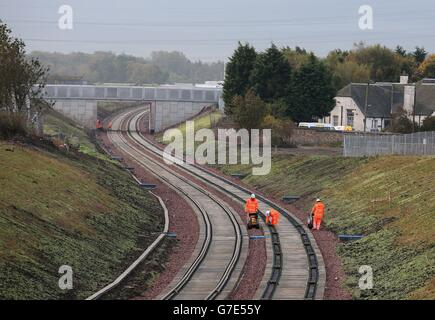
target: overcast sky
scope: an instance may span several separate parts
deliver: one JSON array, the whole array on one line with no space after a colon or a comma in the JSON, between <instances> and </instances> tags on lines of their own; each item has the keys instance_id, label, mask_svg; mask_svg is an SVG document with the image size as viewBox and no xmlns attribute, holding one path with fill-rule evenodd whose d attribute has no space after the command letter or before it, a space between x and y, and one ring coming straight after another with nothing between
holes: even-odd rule
<instances>
[{"instance_id":1,"label":"overcast sky","mask_svg":"<svg viewBox=\"0 0 435 320\"><path fill-rule=\"evenodd\" d=\"M12 28L15 35L24 39L29 51L36 50L67 52L77 51L90 52L102 50L148 57L153 50L182 50L189 58L207 61L226 60L236 46L238 40L251 42L259 51L269 46L272 41L279 46L302 46L324 57L333 48L350 49L354 42L380 43L393 48L399 43L408 50L418 45L423 46L429 51L435 52L435 0L305 0L301 1L281 0L126 0L119 1L106 0L0 0L0 18ZM371 5L374 13L374 29L362 31L358 25L360 16L358 12L361 5ZM73 30L62 30L58 27L59 7L65 4L73 8Z\"/></svg>"}]
</instances>

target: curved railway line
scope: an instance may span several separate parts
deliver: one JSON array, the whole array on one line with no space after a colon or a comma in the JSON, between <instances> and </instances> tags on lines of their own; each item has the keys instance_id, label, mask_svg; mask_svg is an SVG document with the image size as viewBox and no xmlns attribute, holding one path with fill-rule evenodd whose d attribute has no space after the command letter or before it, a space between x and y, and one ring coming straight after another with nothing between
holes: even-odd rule
<instances>
[{"instance_id":1,"label":"curved railway line","mask_svg":"<svg viewBox=\"0 0 435 320\"><path fill-rule=\"evenodd\" d=\"M174 281L169 286L169 291L159 296L160 299L225 299L223 292L230 293L228 282L235 283L239 275L233 270L241 268L240 254L242 241L240 225L240 219L234 223L238 216L219 199L188 179L186 175L201 182L239 202L243 203L251 191L209 170L194 164L177 164L177 169L184 171L182 176L163 163L163 150L147 138L139 129L139 124L148 112L142 108L117 115L113 121L112 131L107 134L111 143L165 183L169 185L192 203L202 215L201 234L202 245L200 250L196 250L195 257ZM325 271L322 257L312 237L301 223L286 210L277 204L261 196L258 197L261 213L270 207L277 209L283 217L276 228L262 224L267 240L267 261L266 271L256 295L255 299L322 299L325 285ZM226 251L225 263L214 254L223 250ZM209 212L213 212L212 218L219 217L220 221L209 221L211 225L207 227L207 217L210 218ZM210 277L210 269L219 271L219 277ZM215 208L205 208L201 202L214 203ZM205 283L213 283L213 288L204 288ZM218 233L225 234L226 240L215 241L223 236ZM222 248L232 248L231 253ZM195 199L195 195L200 195L200 199ZM215 210L221 213L216 215ZM230 224L234 228L228 228ZM230 229L232 235L228 235ZM215 268L218 262L219 268Z\"/></svg>"},{"instance_id":2,"label":"curved railway line","mask_svg":"<svg viewBox=\"0 0 435 320\"><path fill-rule=\"evenodd\" d=\"M186 198L193 204L201 215L201 226L202 240L193 260L183 272L170 286L169 291L158 297L162 299L216 299L223 293L238 263L242 249L242 235L241 222L237 220L237 214L213 195L174 171L167 168L151 157L137 148L123 135L122 131L134 124L133 120L139 116L133 111L119 116L113 122L114 131L109 133L109 141L143 167Z\"/></svg>"}]
</instances>

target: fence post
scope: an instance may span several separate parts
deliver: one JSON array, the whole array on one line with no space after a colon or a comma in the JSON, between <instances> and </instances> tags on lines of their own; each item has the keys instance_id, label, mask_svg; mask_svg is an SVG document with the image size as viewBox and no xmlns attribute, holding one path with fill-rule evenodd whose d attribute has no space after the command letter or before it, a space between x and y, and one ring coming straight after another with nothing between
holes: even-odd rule
<instances>
[{"instance_id":1,"label":"fence post","mask_svg":"<svg viewBox=\"0 0 435 320\"><path fill-rule=\"evenodd\" d=\"M344 134L343 149L343 156L346 157L346 135Z\"/></svg>"},{"instance_id":2,"label":"fence post","mask_svg":"<svg viewBox=\"0 0 435 320\"><path fill-rule=\"evenodd\" d=\"M406 150L407 146L406 139L407 141L406 137L406 133L404 136L404 142L403 155L406 155Z\"/></svg>"},{"instance_id":3,"label":"fence post","mask_svg":"<svg viewBox=\"0 0 435 320\"><path fill-rule=\"evenodd\" d=\"M393 156L394 152L394 143L395 139L393 138L396 136L392 135L391 140L391 153Z\"/></svg>"}]
</instances>

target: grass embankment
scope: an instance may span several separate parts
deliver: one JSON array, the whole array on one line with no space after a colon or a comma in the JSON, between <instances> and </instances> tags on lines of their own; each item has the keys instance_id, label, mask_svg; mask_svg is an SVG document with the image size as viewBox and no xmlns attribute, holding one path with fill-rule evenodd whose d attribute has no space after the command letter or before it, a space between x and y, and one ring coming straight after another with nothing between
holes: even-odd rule
<instances>
[{"instance_id":1,"label":"grass embankment","mask_svg":"<svg viewBox=\"0 0 435 320\"><path fill-rule=\"evenodd\" d=\"M110 282L156 238L153 232L161 232L163 220L158 202L150 195L134 184L127 173L106 161L97 161L89 157L76 158L39 151L32 148L1 143L0 148L0 285L0 299L55 299L59 298L78 299L84 298ZM58 286L58 270L61 265L70 265L73 269L74 290L61 291Z\"/></svg>"},{"instance_id":2,"label":"grass embankment","mask_svg":"<svg viewBox=\"0 0 435 320\"><path fill-rule=\"evenodd\" d=\"M327 228L338 234L363 234L367 236L359 241L340 244L337 251L343 260L345 270L348 276L346 284L355 298L366 299L374 299L435 298L435 247L434 243L435 227L434 221L435 209L435 159L426 157L396 157L352 158L317 156L296 157L276 156L273 161L271 174L264 176L251 176L251 167L239 165L219 167L222 171L228 174L238 172L247 173L244 182L277 197L285 195L299 195L303 198L296 204L308 212L314 197L319 195L324 199L328 209L325 221ZM374 289L362 291L358 289L358 268L362 265L371 265L374 273Z\"/></svg>"},{"instance_id":3,"label":"grass embankment","mask_svg":"<svg viewBox=\"0 0 435 320\"><path fill-rule=\"evenodd\" d=\"M99 152L98 151L95 145L90 138L90 132L86 132L84 128L82 128L69 119L58 112L54 110L50 110L44 115L44 119L43 134L53 137L59 137L59 135L62 135L68 143L74 146L77 146L80 152L88 155L102 159L108 159L105 155Z\"/></svg>"},{"instance_id":4,"label":"grass embankment","mask_svg":"<svg viewBox=\"0 0 435 320\"><path fill-rule=\"evenodd\" d=\"M52 146L37 142L38 147L0 141L0 299L83 299L115 279L133 260L137 258L163 228L163 217L162 210L157 200L134 183L129 174L99 154L89 137L79 128L51 113L46 129L54 135L60 132L78 137L81 146L89 146L96 153L80 148L85 153L97 155L100 159L86 155L58 151ZM147 264L142 279L149 284L162 267L166 258L165 249L172 244L165 243ZM61 290L57 284L61 276L58 272L61 265L70 265L73 270L73 290ZM140 288L146 290L146 285Z\"/></svg>"},{"instance_id":5,"label":"grass embankment","mask_svg":"<svg viewBox=\"0 0 435 320\"><path fill-rule=\"evenodd\" d=\"M206 128L210 128L222 118L222 114L219 110L215 110L198 116L193 119L195 132L198 130ZM184 122L175 128L180 130L184 138L186 137L186 123ZM163 141L163 136L164 132L156 134L156 141L165 144L169 144L171 141ZM196 146L202 143L196 141L194 146Z\"/></svg>"},{"instance_id":6,"label":"grass embankment","mask_svg":"<svg viewBox=\"0 0 435 320\"><path fill-rule=\"evenodd\" d=\"M326 227L337 234L365 234L362 240L340 244L337 250L342 259L347 276L346 285L356 299L435 299L435 219L435 158L423 157L401 157L397 156L364 158L352 158L321 156L306 156L274 155L272 161L272 170L267 176L252 176L252 168L248 165L233 165L217 166L225 174L240 173L246 174L243 182L278 198L284 195L297 195L302 197L295 205L306 211L310 210L315 196L322 196L328 208L325 220ZM357 271L361 265L371 265L374 273L374 289L361 291L358 286L360 275ZM203 123L202 127L211 127L206 116L197 118L195 123Z\"/></svg>"}]
</instances>

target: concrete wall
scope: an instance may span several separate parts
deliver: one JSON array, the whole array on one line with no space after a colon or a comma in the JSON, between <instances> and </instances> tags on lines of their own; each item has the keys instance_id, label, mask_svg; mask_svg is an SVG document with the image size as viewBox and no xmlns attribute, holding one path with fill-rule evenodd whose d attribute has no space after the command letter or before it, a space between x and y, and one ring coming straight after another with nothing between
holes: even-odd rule
<instances>
[{"instance_id":1,"label":"concrete wall","mask_svg":"<svg viewBox=\"0 0 435 320\"><path fill-rule=\"evenodd\" d=\"M95 124L97 117L97 101L77 100L59 100L55 103L53 108L68 117L87 128L95 128Z\"/></svg>"},{"instance_id":2,"label":"concrete wall","mask_svg":"<svg viewBox=\"0 0 435 320\"><path fill-rule=\"evenodd\" d=\"M373 132L371 133L345 132L323 131L313 129L295 128L291 136L290 142L297 145L318 146L333 146L343 142L345 137L352 136L361 136L361 134L371 137L387 136L390 134ZM370 131L370 126L371 122L368 127L368 131Z\"/></svg>"},{"instance_id":3,"label":"concrete wall","mask_svg":"<svg viewBox=\"0 0 435 320\"><path fill-rule=\"evenodd\" d=\"M149 120L150 129L154 129L156 133L191 118L199 113L205 108L211 105L209 102L181 102L159 101L154 101L152 102L147 102L151 104ZM80 124L88 128L95 128L95 125L97 117L97 105L98 101L94 100L57 100L53 108Z\"/></svg>"},{"instance_id":4,"label":"concrete wall","mask_svg":"<svg viewBox=\"0 0 435 320\"><path fill-rule=\"evenodd\" d=\"M191 118L197 114L205 108L211 105L210 103L186 102L175 102L161 101L151 102L150 115L150 130L157 132L161 131L167 128L187 120Z\"/></svg>"},{"instance_id":5,"label":"concrete wall","mask_svg":"<svg viewBox=\"0 0 435 320\"><path fill-rule=\"evenodd\" d=\"M332 144L335 144L343 142L345 133L339 132L321 131L317 131L312 129L295 128L291 136L290 142L297 145L303 145L324 146L328 146Z\"/></svg>"}]
</instances>

